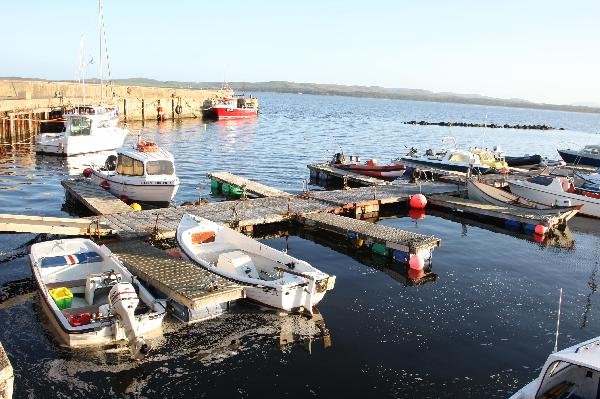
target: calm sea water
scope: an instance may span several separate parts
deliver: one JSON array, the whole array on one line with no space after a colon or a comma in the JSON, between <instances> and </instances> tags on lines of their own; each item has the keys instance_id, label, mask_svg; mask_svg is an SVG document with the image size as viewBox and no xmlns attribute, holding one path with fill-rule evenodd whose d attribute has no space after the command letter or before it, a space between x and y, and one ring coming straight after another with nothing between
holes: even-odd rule
<instances>
[{"instance_id":1,"label":"calm sea water","mask_svg":"<svg viewBox=\"0 0 600 399\"><path fill-rule=\"evenodd\" d=\"M294 230L288 238L271 238L264 241L337 276L336 286L318 307L322 317L312 321L243 304L218 319L186 326L169 319L161 336L152 340L155 350L141 363L131 361L127 352L116 348L106 351L70 350L58 346L47 329L33 287L26 253L28 243L45 237L9 234L0 236L0 339L8 353L17 374L15 397L296 397L505 397L536 376L553 347L559 287L564 289L559 347L600 335L599 300L596 281L600 255L599 236L574 230L566 232L559 246L550 246L436 213L418 221L404 216L383 219L378 223L441 237L443 245L433 253L434 281L416 287L406 283L406 267L350 245L337 237L313 231ZM600 141L600 115L449 104L320 96L260 94L262 112L257 119L208 123L197 121L129 126L173 152L182 184L175 203L210 197L206 172L224 169L291 192L300 192L309 175L305 164L327 159L338 150L386 161L406 153L406 147L438 147L443 136L453 135L460 146L503 146L511 156L535 153L557 159L556 148L566 143L577 147ZM35 156L29 142L0 146L0 213L66 216L61 179L80 172L88 162L102 163L105 156L65 159ZM544 123L569 130L548 132L515 130L426 127L405 125L400 122L415 119L520 124Z\"/></svg>"}]
</instances>

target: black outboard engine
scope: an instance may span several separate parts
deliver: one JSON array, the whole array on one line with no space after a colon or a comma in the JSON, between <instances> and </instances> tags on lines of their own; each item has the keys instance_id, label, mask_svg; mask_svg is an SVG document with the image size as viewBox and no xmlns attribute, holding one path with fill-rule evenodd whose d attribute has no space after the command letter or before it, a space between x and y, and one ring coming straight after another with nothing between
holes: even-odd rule
<instances>
[{"instance_id":1,"label":"black outboard engine","mask_svg":"<svg viewBox=\"0 0 600 399\"><path fill-rule=\"evenodd\" d=\"M117 163L117 156L115 155L111 155L109 156L108 156L105 162L105 166L106 170L110 171L114 171L116 169Z\"/></svg>"},{"instance_id":2,"label":"black outboard engine","mask_svg":"<svg viewBox=\"0 0 600 399\"><path fill-rule=\"evenodd\" d=\"M343 164L344 162L344 157L343 153L335 153L333 157L333 163L336 164Z\"/></svg>"}]
</instances>

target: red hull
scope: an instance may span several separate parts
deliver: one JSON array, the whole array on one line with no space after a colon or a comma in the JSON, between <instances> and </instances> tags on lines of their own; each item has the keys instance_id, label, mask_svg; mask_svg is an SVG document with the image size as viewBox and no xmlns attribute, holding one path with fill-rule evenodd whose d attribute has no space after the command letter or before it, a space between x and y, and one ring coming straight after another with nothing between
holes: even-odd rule
<instances>
[{"instance_id":1,"label":"red hull","mask_svg":"<svg viewBox=\"0 0 600 399\"><path fill-rule=\"evenodd\" d=\"M345 170L346 170L363 175L378 178L385 180L391 181L403 175L405 171L405 165L363 165L353 164L339 165L333 164L332 166Z\"/></svg>"},{"instance_id":2,"label":"red hull","mask_svg":"<svg viewBox=\"0 0 600 399\"><path fill-rule=\"evenodd\" d=\"M235 118L252 117L257 115L257 109L251 108L232 108L218 107L214 107L204 111L204 117L211 117L216 119Z\"/></svg>"}]
</instances>

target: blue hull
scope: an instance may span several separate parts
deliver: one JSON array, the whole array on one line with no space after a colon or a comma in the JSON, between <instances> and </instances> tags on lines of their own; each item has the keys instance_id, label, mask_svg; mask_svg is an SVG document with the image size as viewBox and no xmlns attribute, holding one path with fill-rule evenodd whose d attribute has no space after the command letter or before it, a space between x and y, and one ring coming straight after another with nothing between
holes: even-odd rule
<instances>
[{"instance_id":1,"label":"blue hull","mask_svg":"<svg viewBox=\"0 0 600 399\"><path fill-rule=\"evenodd\" d=\"M565 162L573 164L580 164L592 166L600 167L600 159L585 157L587 156L581 156L564 152L564 151L557 150L559 154Z\"/></svg>"}]
</instances>

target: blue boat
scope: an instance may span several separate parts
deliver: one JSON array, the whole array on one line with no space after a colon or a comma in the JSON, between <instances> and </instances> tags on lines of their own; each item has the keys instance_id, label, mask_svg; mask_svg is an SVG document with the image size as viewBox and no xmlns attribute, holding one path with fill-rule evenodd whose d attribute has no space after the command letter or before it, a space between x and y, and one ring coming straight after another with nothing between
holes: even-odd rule
<instances>
[{"instance_id":1,"label":"blue boat","mask_svg":"<svg viewBox=\"0 0 600 399\"><path fill-rule=\"evenodd\" d=\"M575 150L567 149L557 150L559 154L565 162L572 164L577 164L593 166L600 167L600 145L586 145L583 149L579 150Z\"/></svg>"}]
</instances>

